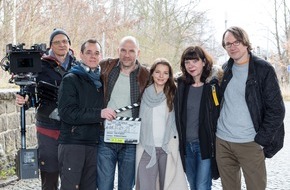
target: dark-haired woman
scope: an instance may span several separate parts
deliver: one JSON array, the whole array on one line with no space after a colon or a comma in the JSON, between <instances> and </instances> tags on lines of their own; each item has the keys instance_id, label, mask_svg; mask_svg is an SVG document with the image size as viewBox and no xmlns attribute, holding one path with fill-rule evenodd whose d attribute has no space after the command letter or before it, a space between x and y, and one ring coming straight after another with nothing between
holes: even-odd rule
<instances>
[{"instance_id":1,"label":"dark-haired woman","mask_svg":"<svg viewBox=\"0 0 290 190\"><path fill-rule=\"evenodd\" d=\"M207 190L211 189L212 179L218 179L218 174L215 158L215 137L216 125L219 113L218 88L218 77L211 74L215 73L221 77L221 73L217 72L213 72L213 61L209 54L200 46L189 46L183 53L181 58L180 67L183 74L177 80L177 92L175 98L175 107L177 128L179 135L181 156L189 185L191 190Z\"/></svg>"}]
</instances>

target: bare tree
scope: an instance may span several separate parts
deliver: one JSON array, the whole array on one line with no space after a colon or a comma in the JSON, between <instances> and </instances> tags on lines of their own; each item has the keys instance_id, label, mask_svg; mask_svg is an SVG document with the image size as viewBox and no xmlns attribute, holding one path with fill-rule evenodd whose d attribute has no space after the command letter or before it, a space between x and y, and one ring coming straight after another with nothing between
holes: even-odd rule
<instances>
[{"instance_id":1,"label":"bare tree","mask_svg":"<svg viewBox=\"0 0 290 190\"><path fill-rule=\"evenodd\" d=\"M72 46L78 58L79 47L85 39L93 37L98 39L103 45L105 56L116 56L116 51L120 38L126 35L132 35L137 37L140 41L142 52L140 57L141 61L150 65L156 57L165 57L174 63L176 70L180 58L181 52L189 45L202 45L213 53L217 52L213 42L213 32L209 26L206 16L206 12L199 12L195 10L200 0L189 0L185 1L179 0L94 0L17 0L15 15L13 15L13 1L5 0L0 0L0 14L5 16L0 18L0 41L1 51L0 55L5 52L5 45L13 42L12 27L11 27L14 18L15 19L16 31L15 31L17 43L25 43L27 48L35 43L49 43L49 36L54 28L61 28L67 31L72 42Z\"/></svg>"},{"instance_id":2,"label":"bare tree","mask_svg":"<svg viewBox=\"0 0 290 190\"><path fill-rule=\"evenodd\" d=\"M277 55L272 56L273 61L279 63L274 65L276 65L276 70L279 76L280 81L287 84L290 82L289 79L289 75L286 68L290 64L289 53L289 40L290 18L289 9L286 3L286 0L274 0L274 18L275 32L273 33L275 37L277 50ZM282 12L282 15L278 14Z\"/></svg>"},{"instance_id":3,"label":"bare tree","mask_svg":"<svg viewBox=\"0 0 290 190\"><path fill-rule=\"evenodd\" d=\"M208 47L210 37L212 37L212 31L208 31L205 27L208 23L205 13L196 11L196 7L200 1L187 1L187 2L175 0L161 0L157 1L153 0L132 0L134 16L139 18L140 20L134 28L135 33L138 34L138 38L140 39L143 52L141 57L144 62L150 64L158 57L166 57L173 63L176 69L178 69L178 65L181 53L187 45L202 45Z\"/></svg>"},{"instance_id":4,"label":"bare tree","mask_svg":"<svg viewBox=\"0 0 290 190\"><path fill-rule=\"evenodd\" d=\"M287 7L286 0L283 0L283 6L284 10L283 8L284 15L283 13L284 17L284 24L285 34L286 44L285 51L286 63L288 63L290 65L289 51L290 46L289 45L290 35L289 37L290 27L290 9Z\"/></svg>"},{"instance_id":5,"label":"bare tree","mask_svg":"<svg viewBox=\"0 0 290 190\"><path fill-rule=\"evenodd\" d=\"M278 11L277 4L277 0L274 0L274 15L275 31L275 36L277 49L280 60L282 60L282 55L280 47L280 38L278 26L279 26L278 17Z\"/></svg>"}]
</instances>

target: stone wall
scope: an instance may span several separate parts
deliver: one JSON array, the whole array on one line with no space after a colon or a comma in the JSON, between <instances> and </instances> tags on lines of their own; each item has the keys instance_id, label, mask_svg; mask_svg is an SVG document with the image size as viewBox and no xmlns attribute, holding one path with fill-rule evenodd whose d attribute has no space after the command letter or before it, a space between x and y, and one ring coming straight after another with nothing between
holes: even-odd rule
<instances>
[{"instance_id":1,"label":"stone wall","mask_svg":"<svg viewBox=\"0 0 290 190\"><path fill-rule=\"evenodd\" d=\"M21 147L20 116L20 108L15 105L15 95L18 90L12 90L1 90L0 93L0 171L9 168L7 167L15 166L15 157L18 151ZM25 111L26 121L26 148L36 147L37 143L36 134L36 129L34 123L35 122L34 115L34 108L29 108L31 109Z\"/></svg>"}]
</instances>

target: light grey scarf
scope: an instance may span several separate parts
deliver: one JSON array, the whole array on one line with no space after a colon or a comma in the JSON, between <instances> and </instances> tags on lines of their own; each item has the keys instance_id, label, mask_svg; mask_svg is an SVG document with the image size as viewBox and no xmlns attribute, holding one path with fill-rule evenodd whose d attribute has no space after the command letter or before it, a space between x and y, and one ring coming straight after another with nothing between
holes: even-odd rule
<instances>
[{"instance_id":1,"label":"light grey scarf","mask_svg":"<svg viewBox=\"0 0 290 190\"><path fill-rule=\"evenodd\" d=\"M153 84L148 87L145 90L142 97L139 116L141 119L141 126L140 143L144 149L151 157L151 159L146 168L149 168L153 166L156 162L156 151L153 136L153 130L154 126L152 124L153 112L153 108L159 105L164 101L166 100L166 95L162 92L161 92L157 94L155 90L154 86ZM172 138L177 135L175 120L174 111L170 111L172 112L169 112L166 124L166 128L163 141L162 149L168 154L169 152L167 145Z\"/></svg>"}]
</instances>

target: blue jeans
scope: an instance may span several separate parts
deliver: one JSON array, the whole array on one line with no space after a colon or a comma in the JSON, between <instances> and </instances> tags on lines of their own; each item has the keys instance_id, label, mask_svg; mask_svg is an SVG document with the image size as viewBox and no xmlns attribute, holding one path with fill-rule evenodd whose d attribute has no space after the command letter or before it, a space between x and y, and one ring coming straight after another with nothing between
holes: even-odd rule
<instances>
[{"instance_id":1,"label":"blue jeans","mask_svg":"<svg viewBox=\"0 0 290 190\"><path fill-rule=\"evenodd\" d=\"M105 143L104 140L104 136L100 136L98 147L97 160L97 178L98 190L114 190L114 180L116 164L118 163L118 190L132 190L134 186L135 180L135 165L136 149L136 145L131 144L127 144Z\"/></svg>"},{"instance_id":2,"label":"blue jeans","mask_svg":"<svg viewBox=\"0 0 290 190\"><path fill-rule=\"evenodd\" d=\"M186 145L186 155L185 159L186 165L186 174L190 187L191 190L211 190L212 181L211 178L211 163L210 159L201 160L201 155L199 142L187 142Z\"/></svg>"}]
</instances>

